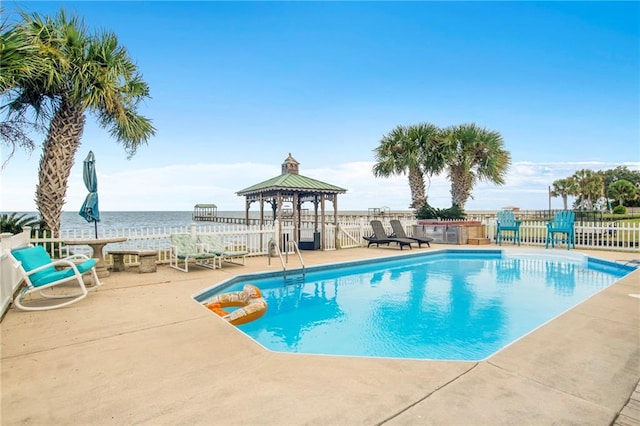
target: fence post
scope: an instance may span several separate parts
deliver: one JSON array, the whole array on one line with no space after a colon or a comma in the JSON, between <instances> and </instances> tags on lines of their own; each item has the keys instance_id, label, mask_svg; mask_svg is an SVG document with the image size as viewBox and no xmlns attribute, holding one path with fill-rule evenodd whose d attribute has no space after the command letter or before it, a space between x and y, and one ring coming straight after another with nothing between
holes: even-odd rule
<instances>
[{"instance_id":1,"label":"fence post","mask_svg":"<svg viewBox=\"0 0 640 426\"><path fill-rule=\"evenodd\" d=\"M14 294L21 284L22 280L20 275L10 259L9 253L12 249L30 246L31 240L31 228L25 226L21 233L9 236L4 236L0 242L0 318L6 311L10 304Z\"/></svg>"},{"instance_id":2,"label":"fence post","mask_svg":"<svg viewBox=\"0 0 640 426\"><path fill-rule=\"evenodd\" d=\"M190 233L193 240L195 240L197 237L196 224L194 223L192 223L190 227Z\"/></svg>"},{"instance_id":3,"label":"fence post","mask_svg":"<svg viewBox=\"0 0 640 426\"><path fill-rule=\"evenodd\" d=\"M31 245L32 244L31 239L31 229L33 229L29 226L24 226L23 228L22 226L23 233L25 236L27 243L27 244Z\"/></svg>"}]
</instances>

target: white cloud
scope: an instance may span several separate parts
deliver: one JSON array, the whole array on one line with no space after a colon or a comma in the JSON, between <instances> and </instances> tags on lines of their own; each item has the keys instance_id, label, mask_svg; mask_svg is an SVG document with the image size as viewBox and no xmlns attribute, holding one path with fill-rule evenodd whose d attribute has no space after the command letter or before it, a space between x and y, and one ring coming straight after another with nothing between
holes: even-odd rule
<instances>
[{"instance_id":1,"label":"white cloud","mask_svg":"<svg viewBox=\"0 0 640 426\"><path fill-rule=\"evenodd\" d=\"M244 199L234 194L240 190L280 174L280 166L252 162L232 163L204 163L180 164L163 167L116 171L98 172L100 207L102 211L189 211L196 203L216 203L220 211L231 210L244 210ZM503 187L479 182L466 206L467 210L498 209L507 205L514 205L526 209L546 209L548 205L548 187L554 180L570 176L578 169L607 170L623 164L632 169L640 169L640 163L613 164L607 163L583 162L544 163L518 162L512 165ZM349 162L332 167L301 169L300 174L345 188L347 193L338 197L338 209L343 210L366 210L371 207L388 207L394 210L405 210L411 202L407 176L394 176L386 179L373 177L371 170L374 162ZM34 195L37 178L35 174L19 179L14 176L3 177L2 188L2 211L35 211ZM70 211L79 209L86 195L81 164L74 166L69 181L65 210ZM450 184L446 175L434 176L428 184L428 195L430 204L441 208L450 206ZM552 200L554 208L561 208L561 200L557 198Z\"/></svg>"}]
</instances>

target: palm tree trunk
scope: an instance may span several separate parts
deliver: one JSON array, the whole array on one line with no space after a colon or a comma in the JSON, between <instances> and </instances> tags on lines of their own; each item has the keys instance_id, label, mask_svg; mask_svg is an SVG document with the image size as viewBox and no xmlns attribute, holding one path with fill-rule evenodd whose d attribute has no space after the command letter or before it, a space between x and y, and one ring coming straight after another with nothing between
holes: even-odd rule
<instances>
[{"instance_id":1,"label":"palm tree trunk","mask_svg":"<svg viewBox=\"0 0 640 426\"><path fill-rule=\"evenodd\" d=\"M409 169L409 184L412 198L412 202L410 208L418 209L422 207L426 204L427 200L425 193L425 187L424 178L421 170L417 168Z\"/></svg>"},{"instance_id":2,"label":"palm tree trunk","mask_svg":"<svg viewBox=\"0 0 640 426\"><path fill-rule=\"evenodd\" d=\"M56 234L60 232L62 210L65 200L68 178L72 168L76 152L80 144L85 122L83 110L80 106L71 104L63 100L56 111L44 143L43 152L40 162L39 175L39 183L36 189L36 202L42 221L42 226Z\"/></svg>"},{"instance_id":3,"label":"palm tree trunk","mask_svg":"<svg viewBox=\"0 0 640 426\"><path fill-rule=\"evenodd\" d=\"M452 205L456 205L464 210L466 202L470 196L473 185L473 176L462 167L455 167L451 166L450 171L451 187Z\"/></svg>"}]
</instances>

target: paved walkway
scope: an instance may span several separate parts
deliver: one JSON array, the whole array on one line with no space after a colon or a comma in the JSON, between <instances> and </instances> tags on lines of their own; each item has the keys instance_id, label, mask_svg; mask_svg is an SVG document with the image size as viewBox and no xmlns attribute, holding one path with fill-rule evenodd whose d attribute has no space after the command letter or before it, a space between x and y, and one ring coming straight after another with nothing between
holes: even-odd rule
<instances>
[{"instance_id":1,"label":"paved walkway","mask_svg":"<svg viewBox=\"0 0 640 426\"><path fill-rule=\"evenodd\" d=\"M157 273L139 274L132 271L111 274L103 285L81 302L64 309L40 312L23 312L11 308L1 323L1 425L54 425L173 425L177 424L228 425L285 425L479 424L564 424L587 425L633 424L638 398L632 395L640 377L640 300L628 295L640 293L640 271L635 272L483 362L422 361L270 353L192 300L191 296L205 288L237 274L268 270L266 257L248 259L246 266L226 265L215 271L195 267L187 274L162 266ZM375 248L303 253L307 265L409 253L395 248ZM628 253L591 252L598 257L629 259Z\"/></svg>"},{"instance_id":2,"label":"paved walkway","mask_svg":"<svg viewBox=\"0 0 640 426\"><path fill-rule=\"evenodd\" d=\"M640 426L640 383L639 381L629 400L619 415L616 419L614 423L615 426Z\"/></svg>"}]
</instances>

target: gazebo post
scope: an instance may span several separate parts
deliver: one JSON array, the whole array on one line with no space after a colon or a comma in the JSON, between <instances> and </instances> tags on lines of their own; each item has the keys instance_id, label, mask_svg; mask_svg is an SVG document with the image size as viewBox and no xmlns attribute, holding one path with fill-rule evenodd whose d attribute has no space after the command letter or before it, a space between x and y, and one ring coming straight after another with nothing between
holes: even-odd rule
<instances>
[{"instance_id":1,"label":"gazebo post","mask_svg":"<svg viewBox=\"0 0 640 426\"><path fill-rule=\"evenodd\" d=\"M260 194L259 198L259 202L260 206L259 205L260 212L259 223L259 227L260 231L264 230L264 199L262 194ZM264 241L263 240L264 235L261 231L260 235L260 247L264 247L263 246Z\"/></svg>"},{"instance_id":2,"label":"gazebo post","mask_svg":"<svg viewBox=\"0 0 640 426\"><path fill-rule=\"evenodd\" d=\"M264 227L264 199L261 193L259 198L260 204L260 229L263 229Z\"/></svg>"},{"instance_id":3,"label":"gazebo post","mask_svg":"<svg viewBox=\"0 0 640 426\"><path fill-rule=\"evenodd\" d=\"M282 219L282 197L280 192L278 192L276 199L276 219L280 223L278 239L278 246L282 249L281 245L283 242L283 235L284 235Z\"/></svg>"},{"instance_id":4,"label":"gazebo post","mask_svg":"<svg viewBox=\"0 0 640 426\"><path fill-rule=\"evenodd\" d=\"M293 237L294 241L298 242L300 238L299 227L299 221L298 221L300 214L299 210L298 197L298 193L294 193L292 198L293 210L293 218L292 216L294 230L293 231Z\"/></svg>"},{"instance_id":5,"label":"gazebo post","mask_svg":"<svg viewBox=\"0 0 640 426\"><path fill-rule=\"evenodd\" d=\"M249 213L251 202L249 198L250 197L246 197L245 202L245 225L248 226L249 224Z\"/></svg>"},{"instance_id":6,"label":"gazebo post","mask_svg":"<svg viewBox=\"0 0 640 426\"><path fill-rule=\"evenodd\" d=\"M321 239L321 250L324 250L325 246L324 239L326 230L325 209L325 199L326 195L325 194L321 194L321 226L322 230Z\"/></svg>"},{"instance_id":7,"label":"gazebo post","mask_svg":"<svg viewBox=\"0 0 640 426\"><path fill-rule=\"evenodd\" d=\"M333 197L334 217L335 228L334 239L334 243L337 250L338 246L338 239L339 241L338 234L339 230L338 219L338 211L337 198L337 194L334 194Z\"/></svg>"},{"instance_id":8,"label":"gazebo post","mask_svg":"<svg viewBox=\"0 0 640 426\"><path fill-rule=\"evenodd\" d=\"M298 196L297 207L298 205L298 240L297 238L298 243L300 242L302 229L302 207L303 201L302 201L300 196Z\"/></svg>"},{"instance_id":9,"label":"gazebo post","mask_svg":"<svg viewBox=\"0 0 640 426\"><path fill-rule=\"evenodd\" d=\"M274 220L274 222L277 218L277 198L272 198L271 202L270 203L272 210L272 220Z\"/></svg>"},{"instance_id":10,"label":"gazebo post","mask_svg":"<svg viewBox=\"0 0 640 426\"><path fill-rule=\"evenodd\" d=\"M314 233L318 232L318 202L319 202L317 193L316 195L315 193L313 202L314 204Z\"/></svg>"}]
</instances>

